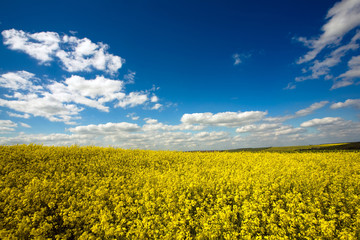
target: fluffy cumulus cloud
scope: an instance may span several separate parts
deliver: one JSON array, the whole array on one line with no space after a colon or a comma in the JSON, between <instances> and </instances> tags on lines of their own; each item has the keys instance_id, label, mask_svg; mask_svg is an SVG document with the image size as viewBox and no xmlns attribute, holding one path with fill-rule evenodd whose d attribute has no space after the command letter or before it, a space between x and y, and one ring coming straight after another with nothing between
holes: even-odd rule
<instances>
[{"instance_id":1,"label":"fluffy cumulus cloud","mask_svg":"<svg viewBox=\"0 0 360 240\"><path fill-rule=\"evenodd\" d=\"M297 128L290 125L284 125L280 123L275 123L271 124L265 123L261 123L263 124L252 124L241 127L236 129L236 132L240 134L247 134L246 140L247 139L252 139L256 138L261 139L269 139L278 140L279 136L287 138L289 137L300 138L300 134L306 132L306 130L302 128ZM261 141L263 140L258 140Z\"/></svg>"},{"instance_id":2,"label":"fluffy cumulus cloud","mask_svg":"<svg viewBox=\"0 0 360 240\"><path fill-rule=\"evenodd\" d=\"M158 130L165 131L179 131L190 130L197 131L202 130L206 127L202 126L194 125L186 123L184 123L177 125L169 125L158 122L158 120L154 119L146 119L146 124L143 125L142 129L145 131L160 131Z\"/></svg>"},{"instance_id":3,"label":"fluffy cumulus cloud","mask_svg":"<svg viewBox=\"0 0 360 240\"><path fill-rule=\"evenodd\" d=\"M33 34L25 32L21 30L9 29L11 30L4 30L2 33L4 44L7 45L10 49L24 52L37 60L41 63L47 63L53 60L53 58L56 53L60 48L60 44L61 40L59 34L52 32L45 32L33 33Z\"/></svg>"},{"instance_id":4,"label":"fluffy cumulus cloud","mask_svg":"<svg viewBox=\"0 0 360 240\"><path fill-rule=\"evenodd\" d=\"M34 93L25 95L20 93L16 93L9 99L0 99L0 106L6 107L19 112L32 115L36 117L42 117L46 118L51 121L56 122L64 122L68 124L74 124L73 120L77 119L79 118L78 113L84 109L82 109L73 104L65 104L60 101L52 96L50 93L44 91L42 96Z\"/></svg>"},{"instance_id":5,"label":"fluffy cumulus cloud","mask_svg":"<svg viewBox=\"0 0 360 240\"><path fill-rule=\"evenodd\" d=\"M110 135L108 134L115 135L120 133L129 132L134 132L140 130L140 127L136 124L124 122L117 123L113 123L109 122L110 123L96 125L90 124L92 125L83 126L79 126L72 128L68 129L70 132L79 134L92 135L100 136L101 135Z\"/></svg>"},{"instance_id":6,"label":"fluffy cumulus cloud","mask_svg":"<svg viewBox=\"0 0 360 240\"><path fill-rule=\"evenodd\" d=\"M43 88L42 87L33 83L36 79L34 74L26 71L18 71L16 72L11 72L0 75L0 87L1 87L13 90L22 90L33 91L40 90Z\"/></svg>"},{"instance_id":7,"label":"fluffy cumulus cloud","mask_svg":"<svg viewBox=\"0 0 360 240\"><path fill-rule=\"evenodd\" d=\"M360 132L360 123L338 117L326 117L321 119L316 118L302 123L300 126L307 128L315 128L317 132L315 133L311 133L307 135L307 139L315 139L320 142L340 142L359 141L358 133Z\"/></svg>"},{"instance_id":8,"label":"fluffy cumulus cloud","mask_svg":"<svg viewBox=\"0 0 360 240\"><path fill-rule=\"evenodd\" d=\"M114 146L127 148L185 150L218 150L242 147L252 147L271 146L275 141L277 145L285 145L357 140L360 129L360 123L338 117L308 118L300 124L284 124L288 119L303 118L328 105L328 101L316 102L289 115L268 117L268 111L221 112L217 113L205 112L183 114L178 123L163 122L152 118L143 118L144 122L131 123L122 121L97 124L79 124L83 110L90 108L103 112L109 112L115 108L128 108L140 106L148 110L163 110L164 106L155 94L156 88L148 90L127 92L125 88L128 84L134 84L135 72L128 71L121 80L114 78L124 62L122 58L108 52L109 46L101 42L95 43L89 39L50 32L29 33L20 30L10 29L2 32L4 44L10 49L22 52L37 60L42 67L59 62L64 70L73 74L65 76L60 80L44 80L27 71L8 72L0 75L0 87L7 92L0 96L0 106L7 109L2 113L13 120L0 120L0 144L38 143L48 145L85 145ZM329 77L331 73L330 68L340 63L348 53L359 49L360 32L354 34L349 42L341 44L343 36L359 25L359 1L344 0L330 9L327 17L328 21L323 28L323 34L315 40L300 39L310 50L298 63L308 63L309 67L303 71L310 73L309 78ZM67 128L64 133L40 134L26 134L27 129L32 127L31 121L33 116L46 118L50 121L79 125ZM348 62L349 70L334 78L334 89L342 86L354 84L357 77L360 60L359 56L354 56ZM339 108L348 107L360 108L359 99L349 99L343 102L335 102L329 107L334 111ZM73 72L89 72L94 71L103 71L105 75L85 77ZM241 64L242 59L250 56L235 54L233 57L235 65ZM326 49L333 49L323 60L317 59L320 52ZM139 116L135 112L124 115L134 121L139 120ZM295 84L289 84L287 89L295 89ZM26 119L26 123L18 121Z\"/></svg>"},{"instance_id":9,"label":"fluffy cumulus cloud","mask_svg":"<svg viewBox=\"0 0 360 240\"><path fill-rule=\"evenodd\" d=\"M265 123L261 124L257 124L259 125L252 124L246 125L236 129L236 132L239 133L257 132L261 132L271 130L277 129L277 128L281 127L281 124L275 123L277 124L272 124Z\"/></svg>"},{"instance_id":10,"label":"fluffy cumulus cloud","mask_svg":"<svg viewBox=\"0 0 360 240\"><path fill-rule=\"evenodd\" d=\"M331 105L331 108L334 109L342 108L347 107L353 107L359 109L360 109L360 99L348 99L344 102L338 102Z\"/></svg>"},{"instance_id":11,"label":"fluffy cumulus cloud","mask_svg":"<svg viewBox=\"0 0 360 240\"><path fill-rule=\"evenodd\" d=\"M351 85L354 83L354 78L359 77L358 71L357 70L359 66L356 57L349 61L349 71L337 77L333 77L331 73L331 68L342 62L342 58L348 54L354 52L359 49L360 31L352 32L360 26L360 2L357 0L342 0L334 5L328 12L326 18L327 22L322 28L322 33L319 37L312 39L308 39L301 37L297 39L310 49L304 56L300 57L297 63L300 64L308 63L308 67L304 68L304 72L310 74L298 77L295 80L299 82L310 79L317 79L323 76L325 80L333 79L334 83L331 89L334 89ZM343 40L346 35L350 35L353 34L350 41L345 44ZM326 52L325 57L321 60L319 53L323 51Z\"/></svg>"},{"instance_id":12,"label":"fluffy cumulus cloud","mask_svg":"<svg viewBox=\"0 0 360 240\"><path fill-rule=\"evenodd\" d=\"M263 119L258 123L253 120L240 121L248 123L235 128L235 124L226 124L222 121L210 124L206 122L200 125L199 120L188 122L182 122L179 124L166 124L155 119L146 117L144 125L126 122L110 122L102 124L93 124L74 127L67 129L68 134L30 134L20 133L16 136L6 137L0 137L0 144L33 143L42 143L48 145L69 145L73 144L84 145L114 146L123 148L177 150L219 150L243 147L263 147L277 145L292 145L327 142L356 141L360 130L360 123L348 120L338 117L328 117L324 118L316 118L305 121L298 126L290 125L285 125L279 122L275 123L266 123ZM19 125L9 120L4 120L0 123L3 132L12 133L17 126ZM24 124L20 123L20 127L28 127Z\"/></svg>"},{"instance_id":13,"label":"fluffy cumulus cloud","mask_svg":"<svg viewBox=\"0 0 360 240\"><path fill-rule=\"evenodd\" d=\"M15 72L10 72L0 75L0 87L6 89L8 93L0 96L0 106L13 110L7 115L20 118L43 117L54 122L63 122L67 124L75 124L77 119L81 119L80 113L87 108L94 108L100 111L109 112L112 107L128 108L146 104L146 109L159 110L164 106L159 102L159 98L154 94L155 89L141 91L125 92L125 85L134 83L135 72L129 70L122 80L108 78L102 75L88 78L77 75L66 77L62 80L56 80L40 79L32 73L23 70ZM94 70L101 71L108 73L113 77L122 66L124 61L121 57L108 53L109 46L101 42L95 43L87 38L81 38L53 32L45 32L31 33L20 30L12 29L2 31L3 43L10 49L26 53L45 67L53 62L59 63L66 72L90 72Z\"/></svg>"},{"instance_id":14,"label":"fluffy cumulus cloud","mask_svg":"<svg viewBox=\"0 0 360 240\"><path fill-rule=\"evenodd\" d=\"M87 38L80 39L74 36L62 35L61 37L58 33L52 32L29 33L21 30L10 29L2 31L3 39L4 44L13 50L17 50L26 53L31 57L39 61L40 64L48 64L56 59L56 60L60 62L65 70L69 72L77 72L97 70L104 71L114 75L121 67L125 60L120 57L112 54L108 52L109 45L102 43L94 43Z\"/></svg>"},{"instance_id":15,"label":"fluffy cumulus cloud","mask_svg":"<svg viewBox=\"0 0 360 240\"><path fill-rule=\"evenodd\" d=\"M6 73L0 76L0 86L8 89L9 93L4 96L7 98L0 98L0 106L6 107L21 113L10 113L9 116L27 118L31 115L40 117L44 117L51 121L60 122L64 122L68 124L73 124L75 120L80 118L79 113L86 107L94 108L108 113L110 107L105 104L115 101L114 107L133 107L147 103L150 103L150 92L131 92L127 95L124 91L124 81L109 79L102 76L97 76L93 79L86 79L80 76L74 75L60 82L53 81L46 85L33 84L40 80L35 78L34 74L24 71ZM152 98L156 97L154 94Z\"/></svg>"},{"instance_id":16,"label":"fluffy cumulus cloud","mask_svg":"<svg viewBox=\"0 0 360 240\"><path fill-rule=\"evenodd\" d=\"M181 122L188 124L196 124L212 126L216 126L235 127L240 126L254 122L260 121L266 116L267 112L259 111L248 111L246 112L223 112L215 114L209 112L203 113L184 114L181 119Z\"/></svg>"},{"instance_id":17,"label":"fluffy cumulus cloud","mask_svg":"<svg viewBox=\"0 0 360 240\"><path fill-rule=\"evenodd\" d=\"M116 106L124 108L129 107L135 107L135 106L143 104L149 100L149 97L147 93L137 92L131 92L131 93L119 101L119 102Z\"/></svg>"},{"instance_id":18,"label":"fluffy cumulus cloud","mask_svg":"<svg viewBox=\"0 0 360 240\"><path fill-rule=\"evenodd\" d=\"M24 144L38 144L53 145L60 146L81 145L94 145L98 144L98 142L90 138L86 135L77 135L71 134L73 135L59 133L45 134L26 134L21 132L17 136L13 137L0 137L0 145L12 145L21 143Z\"/></svg>"},{"instance_id":19,"label":"fluffy cumulus cloud","mask_svg":"<svg viewBox=\"0 0 360 240\"><path fill-rule=\"evenodd\" d=\"M312 127L317 126L332 125L341 121L342 119L338 117L327 117L320 119L316 118L302 123L300 126L303 127Z\"/></svg>"},{"instance_id":20,"label":"fluffy cumulus cloud","mask_svg":"<svg viewBox=\"0 0 360 240\"><path fill-rule=\"evenodd\" d=\"M104 104L113 100L118 99L118 100L123 99L126 95L122 90L123 82L119 80L114 80L108 79L102 76L98 76L94 79L86 80L85 78L78 76L74 75L68 78L63 82L55 82L46 87L50 90L53 97L57 99L62 102L72 102L99 109L99 110L109 112L109 107L105 106Z\"/></svg>"}]
</instances>

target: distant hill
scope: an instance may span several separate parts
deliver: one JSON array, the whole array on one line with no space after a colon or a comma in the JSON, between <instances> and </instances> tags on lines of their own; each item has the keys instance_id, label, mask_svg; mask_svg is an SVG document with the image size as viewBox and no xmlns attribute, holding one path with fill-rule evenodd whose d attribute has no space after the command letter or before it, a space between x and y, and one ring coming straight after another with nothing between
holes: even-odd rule
<instances>
[{"instance_id":1,"label":"distant hill","mask_svg":"<svg viewBox=\"0 0 360 240\"><path fill-rule=\"evenodd\" d=\"M348 143L336 143L328 144L312 145L296 146L274 147L251 148L241 148L237 149L225 150L228 152L238 152L245 151L256 152L260 151L279 152L293 152L314 151L324 151L345 150L360 150L360 142L352 142Z\"/></svg>"}]
</instances>

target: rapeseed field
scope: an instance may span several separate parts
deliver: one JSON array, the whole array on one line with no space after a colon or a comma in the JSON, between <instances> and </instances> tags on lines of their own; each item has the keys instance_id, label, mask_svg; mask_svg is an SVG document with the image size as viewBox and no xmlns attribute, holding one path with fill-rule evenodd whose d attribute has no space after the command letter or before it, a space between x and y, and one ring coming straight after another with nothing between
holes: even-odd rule
<instances>
[{"instance_id":1,"label":"rapeseed field","mask_svg":"<svg viewBox=\"0 0 360 240\"><path fill-rule=\"evenodd\" d=\"M0 146L0 239L7 239L360 239L360 152L347 152L343 151L331 152L282 153L270 152L186 152L131 150L95 147L48 147L37 145Z\"/></svg>"}]
</instances>

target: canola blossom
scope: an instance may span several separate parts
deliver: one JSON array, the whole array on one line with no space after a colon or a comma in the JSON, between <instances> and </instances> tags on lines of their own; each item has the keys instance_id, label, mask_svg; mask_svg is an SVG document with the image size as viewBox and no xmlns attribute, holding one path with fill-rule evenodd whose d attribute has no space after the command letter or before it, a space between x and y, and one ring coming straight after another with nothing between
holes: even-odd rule
<instances>
[{"instance_id":1,"label":"canola blossom","mask_svg":"<svg viewBox=\"0 0 360 240\"><path fill-rule=\"evenodd\" d=\"M0 146L0 239L7 239L360 239L360 152L308 152L304 153L248 152L231 153L227 152L190 152L127 150L111 148L91 147L48 147L36 145L19 145L17 146Z\"/></svg>"}]
</instances>

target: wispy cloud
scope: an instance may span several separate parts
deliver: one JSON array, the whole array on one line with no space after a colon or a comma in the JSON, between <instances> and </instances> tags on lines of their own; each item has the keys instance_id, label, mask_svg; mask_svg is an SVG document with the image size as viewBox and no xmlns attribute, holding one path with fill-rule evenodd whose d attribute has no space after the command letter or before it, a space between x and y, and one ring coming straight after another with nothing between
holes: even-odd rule
<instances>
[{"instance_id":1,"label":"wispy cloud","mask_svg":"<svg viewBox=\"0 0 360 240\"><path fill-rule=\"evenodd\" d=\"M356 79L360 78L360 56L353 56L349 62L348 61L349 70L346 72L337 77L331 89L336 89L338 88L347 86L352 85L355 83L355 79Z\"/></svg>"},{"instance_id":2,"label":"wispy cloud","mask_svg":"<svg viewBox=\"0 0 360 240\"><path fill-rule=\"evenodd\" d=\"M240 64L243 63L243 60L251 57L252 55L251 53L245 54L246 53L238 54L240 53L236 53L232 55L232 57L234 61L233 65L235 65L235 66Z\"/></svg>"},{"instance_id":3,"label":"wispy cloud","mask_svg":"<svg viewBox=\"0 0 360 240\"><path fill-rule=\"evenodd\" d=\"M139 119L139 116L136 115L136 113L130 113L125 116L129 118L130 118L135 121Z\"/></svg>"},{"instance_id":4,"label":"wispy cloud","mask_svg":"<svg viewBox=\"0 0 360 240\"><path fill-rule=\"evenodd\" d=\"M0 120L0 133L7 133L15 131L15 129L17 126L18 125L10 120Z\"/></svg>"},{"instance_id":5,"label":"wispy cloud","mask_svg":"<svg viewBox=\"0 0 360 240\"><path fill-rule=\"evenodd\" d=\"M321 61L317 60L314 60L309 68L309 71L311 71L311 74L307 76L297 77L295 80L298 82L304 81L310 79L317 79L322 76L329 76L330 70L333 67L337 65L341 62L341 58L345 56L350 50L354 51L358 49L359 49L359 44L358 46L357 42L360 38L360 32L359 32L351 39L350 43L347 44L339 47L330 53L331 54Z\"/></svg>"},{"instance_id":6,"label":"wispy cloud","mask_svg":"<svg viewBox=\"0 0 360 240\"><path fill-rule=\"evenodd\" d=\"M31 117L29 114L20 114L9 112L6 113L11 117L23 118L27 119Z\"/></svg>"},{"instance_id":7,"label":"wispy cloud","mask_svg":"<svg viewBox=\"0 0 360 240\"><path fill-rule=\"evenodd\" d=\"M286 90L291 90L296 89L296 85L295 84L290 82L291 83L287 83L289 84L283 89Z\"/></svg>"},{"instance_id":8,"label":"wispy cloud","mask_svg":"<svg viewBox=\"0 0 360 240\"><path fill-rule=\"evenodd\" d=\"M28 124L21 122L20 121L20 125L23 127L27 128L31 128L32 127Z\"/></svg>"},{"instance_id":9,"label":"wispy cloud","mask_svg":"<svg viewBox=\"0 0 360 240\"><path fill-rule=\"evenodd\" d=\"M297 39L312 50L307 53L302 57L298 61L299 64L307 62L315 59L318 54L326 47L332 45L336 45L340 43L345 34L352 30L360 25L360 2L356 0L343 0L335 4L328 12L326 18L328 20L326 24L322 27L322 34L318 38L310 40L302 37L302 38Z\"/></svg>"},{"instance_id":10,"label":"wispy cloud","mask_svg":"<svg viewBox=\"0 0 360 240\"><path fill-rule=\"evenodd\" d=\"M310 74L302 76L296 77L295 81L300 82L311 79L317 79L323 76L325 80L333 79L334 83L331 89L334 89L347 86L354 84L354 78L359 77L359 73L355 73L358 67L356 59L349 63L349 71L337 77L333 77L331 73L331 69L341 63L343 57L358 50L359 46L360 32L358 31L354 33L352 31L360 26L360 2L357 0L343 0L335 4L328 12L326 18L327 22L322 27L322 34L318 37L313 39L309 39L302 37L296 39L310 49L306 54L298 59L297 64L303 64L307 63L308 67L304 68L304 72ZM349 43L343 43L344 35L353 34ZM321 52L325 52L325 54L319 55ZM321 55L326 55L321 59Z\"/></svg>"},{"instance_id":11,"label":"wispy cloud","mask_svg":"<svg viewBox=\"0 0 360 240\"><path fill-rule=\"evenodd\" d=\"M238 65L243 62L242 61L240 58L240 55L236 53L234 54L232 55L234 56L232 56L234 60L234 65Z\"/></svg>"},{"instance_id":12,"label":"wispy cloud","mask_svg":"<svg viewBox=\"0 0 360 240\"><path fill-rule=\"evenodd\" d=\"M295 114L277 117L268 117L265 119L264 119L265 121L276 122L284 122L284 121L292 119L306 116L311 114L317 110L322 108L328 104L330 102L326 101L320 101L322 102L317 102L312 104L308 107L297 111Z\"/></svg>"},{"instance_id":13,"label":"wispy cloud","mask_svg":"<svg viewBox=\"0 0 360 240\"><path fill-rule=\"evenodd\" d=\"M330 102L327 101L320 101L322 102L318 102L314 103L307 108L303 109L300 110L295 113L295 117L304 116L306 116L321 108L322 108Z\"/></svg>"},{"instance_id":14,"label":"wispy cloud","mask_svg":"<svg viewBox=\"0 0 360 240\"><path fill-rule=\"evenodd\" d=\"M127 74L124 75L124 82L127 84L134 84L135 82L135 78L136 72L131 71L129 70Z\"/></svg>"}]
</instances>

